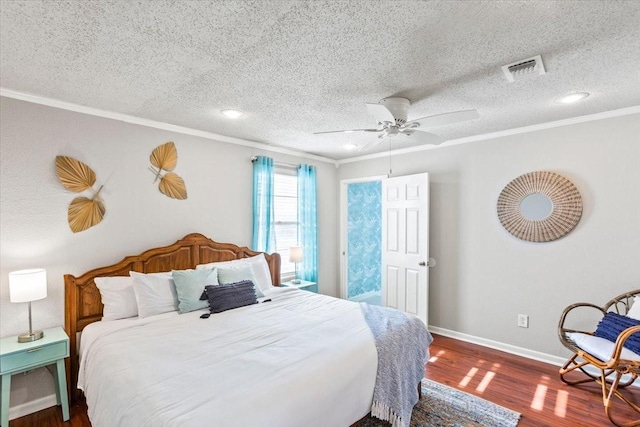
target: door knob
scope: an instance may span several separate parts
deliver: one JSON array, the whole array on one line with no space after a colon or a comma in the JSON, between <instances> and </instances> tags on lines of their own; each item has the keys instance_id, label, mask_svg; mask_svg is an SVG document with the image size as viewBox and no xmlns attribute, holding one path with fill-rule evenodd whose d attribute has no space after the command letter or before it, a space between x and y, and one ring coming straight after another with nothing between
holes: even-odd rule
<instances>
[{"instance_id":1,"label":"door knob","mask_svg":"<svg viewBox=\"0 0 640 427\"><path fill-rule=\"evenodd\" d=\"M421 266L426 266L426 262L422 261L421 263L420 261L418 265Z\"/></svg>"}]
</instances>

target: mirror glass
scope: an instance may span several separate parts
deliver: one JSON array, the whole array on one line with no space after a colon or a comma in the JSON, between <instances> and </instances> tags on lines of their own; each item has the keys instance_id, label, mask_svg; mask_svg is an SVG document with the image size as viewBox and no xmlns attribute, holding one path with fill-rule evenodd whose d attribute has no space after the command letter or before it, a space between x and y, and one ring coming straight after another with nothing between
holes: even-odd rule
<instances>
[{"instance_id":1,"label":"mirror glass","mask_svg":"<svg viewBox=\"0 0 640 427\"><path fill-rule=\"evenodd\" d=\"M527 219L536 221L541 220L547 217L551 214L553 207L551 200L547 196L540 193L533 193L525 196L520 205L520 210L523 216Z\"/></svg>"}]
</instances>

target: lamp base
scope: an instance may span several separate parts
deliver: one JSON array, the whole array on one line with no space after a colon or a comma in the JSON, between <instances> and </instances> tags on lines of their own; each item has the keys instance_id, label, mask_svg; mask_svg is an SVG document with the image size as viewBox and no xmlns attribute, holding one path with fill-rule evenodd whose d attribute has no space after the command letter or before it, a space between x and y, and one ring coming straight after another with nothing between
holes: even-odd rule
<instances>
[{"instance_id":1,"label":"lamp base","mask_svg":"<svg viewBox=\"0 0 640 427\"><path fill-rule=\"evenodd\" d=\"M19 335L18 337L18 341L19 343L23 343L35 341L43 338L45 336L44 335L43 331L37 330L39 331L33 331L33 333L29 334L30 333Z\"/></svg>"}]
</instances>

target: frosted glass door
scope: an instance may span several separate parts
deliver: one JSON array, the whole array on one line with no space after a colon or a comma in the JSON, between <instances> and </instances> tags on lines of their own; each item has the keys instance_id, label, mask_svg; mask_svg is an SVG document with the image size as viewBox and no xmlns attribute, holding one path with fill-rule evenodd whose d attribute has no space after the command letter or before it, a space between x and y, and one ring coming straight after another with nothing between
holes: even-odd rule
<instances>
[{"instance_id":1,"label":"frosted glass door","mask_svg":"<svg viewBox=\"0 0 640 427\"><path fill-rule=\"evenodd\" d=\"M347 222L346 271L347 298L356 300L360 297L365 297L377 294L378 300L381 287L381 254L382 232L382 185L380 181L363 182L351 183L347 185ZM362 299L370 302L369 299Z\"/></svg>"}]
</instances>

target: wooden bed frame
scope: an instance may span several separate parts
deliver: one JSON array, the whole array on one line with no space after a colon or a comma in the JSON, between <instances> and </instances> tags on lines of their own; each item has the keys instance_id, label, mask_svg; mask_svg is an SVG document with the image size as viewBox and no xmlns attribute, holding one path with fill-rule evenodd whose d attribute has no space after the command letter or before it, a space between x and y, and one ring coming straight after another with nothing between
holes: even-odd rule
<instances>
[{"instance_id":1,"label":"wooden bed frame","mask_svg":"<svg viewBox=\"0 0 640 427\"><path fill-rule=\"evenodd\" d=\"M65 289L65 329L70 338L70 357L67 361L67 369L68 385L72 402L77 401L81 391L76 388L77 384L79 364L78 355L78 335L88 324L101 320L103 311L100 293L94 282L95 277L120 276L128 276L130 271L145 273L151 273L175 270L194 269L196 265L251 257L261 253L229 243L218 243L198 233L192 233L177 241L171 245L147 250L138 255L128 256L118 263L91 270L77 277L69 274L64 275ZM265 254L274 287L280 285L280 271L281 259L279 254Z\"/></svg>"}]
</instances>

